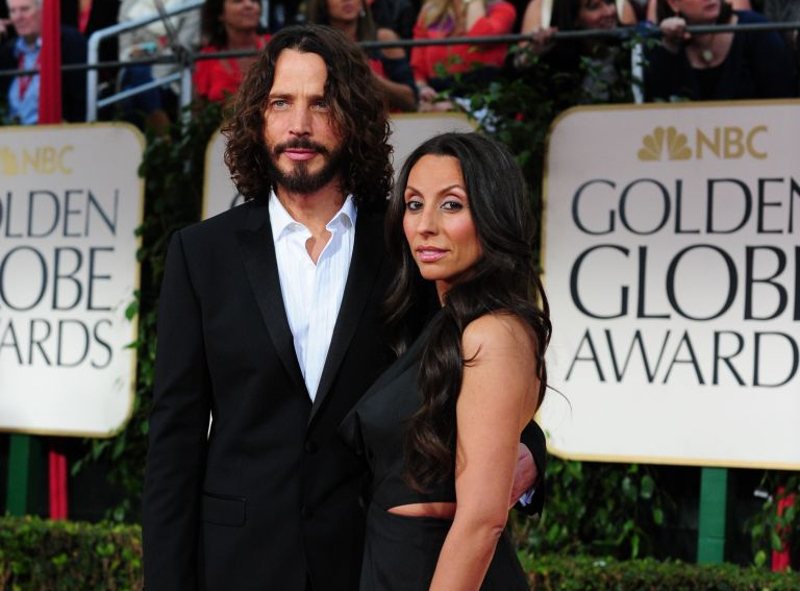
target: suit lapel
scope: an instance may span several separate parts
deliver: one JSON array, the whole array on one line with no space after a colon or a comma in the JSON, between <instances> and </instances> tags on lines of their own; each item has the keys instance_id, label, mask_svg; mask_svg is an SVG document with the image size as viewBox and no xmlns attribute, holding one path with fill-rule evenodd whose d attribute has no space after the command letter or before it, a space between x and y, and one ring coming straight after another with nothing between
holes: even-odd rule
<instances>
[{"instance_id":1,"label":"suit lapel","mask_svg":"<svg viewBox=\"0 0 800 591\"><path fill-rule=\"evenodd\" d=\"M354 248L341 308L335 326L319 385L312 408L309 424L327 396L359 322L361 316L375 284L384 254L383 243L383 216L376 214L358 213Z\"/></svg>"},{"instance_id":2,"label":"suit lapel","mask_svg":"<svg viewBox=\"0 0 800 591\"><path fill-rule=\"evenodd\" d=\"M296 355L293 338L283 303L267 203L252 203L245 228L238 232L238 236L246 272L255 295L260 312L278 354L282 362L298 389L309 398Z\"/></svg>"}]
</instances>

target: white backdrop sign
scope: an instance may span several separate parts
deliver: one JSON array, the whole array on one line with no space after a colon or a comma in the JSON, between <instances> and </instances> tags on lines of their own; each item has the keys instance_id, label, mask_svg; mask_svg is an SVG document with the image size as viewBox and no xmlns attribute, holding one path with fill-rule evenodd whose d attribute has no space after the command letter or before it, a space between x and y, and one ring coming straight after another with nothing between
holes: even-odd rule
<instances>
[{"instance_id":1,"label":"white backdrop sign","mask_svg":"<svg viewBox=\"0 0 800 591\"><path fill-rule=\"evenodd\" d=\"M136 324L124 317L138 284L139 268L136 258L138 240L133 232L142 220L143 184L137 173L144 147L142 135L131 126L107 124L0 128L0 354L0 431L91 436L108 436L124 425L132 409L136 357L134 349L126 348L136 337Z\"/></svg>"},{"instance_id":2,"label":"white backdrop sign","mask_svg":"<svg viewBox=\"0 0 800 591\"><path fill-rule=\"evenodd\" d=\"M413 114L393 116L391 121L392 129L391 143L394 149L393 156L396 172L412 150L424 141L435 135L451 131L474 131L473 127L465 115L451 113L442 113L438 114ZM206 152L205 183L203 217L207 218L222 212L242 202L242 198L231 181L228 170L223 161L225 146L225 138L218 132L210 141Z\"/></svg>"},{"instance_id":3,"label":"white backdrop sign","mask_svg":"<svg viewBox=\"0 0 800 591\"><path fill-rule=\"evenodd\" d=\"M800 194L800 103L795 100L751 103L712 103L614 108L580 108L565 113L551 129L546 175L545 278L555 332L548 358L551 383L564 395L550 391L540 415L550 435L550 449L567 458L705 465L800 468Z\"/></svg>"}]
</instances>

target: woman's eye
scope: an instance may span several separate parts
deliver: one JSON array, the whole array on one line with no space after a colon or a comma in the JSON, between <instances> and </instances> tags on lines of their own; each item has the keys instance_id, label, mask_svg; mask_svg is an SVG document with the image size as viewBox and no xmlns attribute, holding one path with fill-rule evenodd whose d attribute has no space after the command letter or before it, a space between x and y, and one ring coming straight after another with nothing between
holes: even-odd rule
<instances>
[{"instance_id":1,"label":"woman's eye","mask_svg":"<svg viewBox=\"0 0 800 591\"><path fill-rule=\"evenodd\" d=\"M441 208L447 211L459 211L464 208L461 202L453 200L449 200L442 203Z\"/></svg>"},{"instance_id":2,"label":"woman's eye","mask_svg":"<svg viewBox=\"0 0 800 591\"><path fill-rule=\"evenodd\" d=\"M406 209L410 211L416 211L422 208L422 203L419 201L413 200L411 200L406 202Z\"/></svg>"}]
</instances>

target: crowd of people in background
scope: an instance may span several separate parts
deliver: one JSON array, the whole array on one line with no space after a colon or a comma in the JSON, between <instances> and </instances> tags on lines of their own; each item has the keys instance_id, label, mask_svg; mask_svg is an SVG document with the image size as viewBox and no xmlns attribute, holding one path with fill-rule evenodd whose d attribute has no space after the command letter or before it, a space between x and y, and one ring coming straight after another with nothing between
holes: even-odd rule
<instances>
[{"instance_id":1,"label":"crowd of people in background","mask_svg":"<svg viewBox=\"0 0 800 591\"><path fill-rule=\"evenodd\" d=\"M101 45L101 59L127 61L188 50L202 56L194 64L193 91L198 100L223 103L235 93L254 57L244 53L264 48L276 28L298 21L316 22L340 29L356 42L410 39L474 38L522 32L528 38L513 46L502 43L436 45L363 50L393 112L433 111L458 109L458 86L487 84L499 75L526 78L546 66L550 72L572 74L581 102L600 102L618 98L609 92L631 69L639 68L642 80L630 84L630 100L638 96L650 101L779 98L798 97L798 31L726 31L691 35L686 28L696 25L735 25L775 21L800 22L800 2L789 0L492 0L294 0L264 3L260 0L206 0L200 11L186 12L126 33ZM174 8L186 0L61 0L61 55L63 64L86 62L86 39L96 30ZM0 15L0 70L32 70L40 66L42 0L1 0ZM160 131L177 116L177 84L170 84L133 95L110 114ZM0 109L6 123L31 124L37 123L39 76L32 73L0 77ZM139 87L178 70L179 65L163 63L153 65L133 63L103 74L105 93ZM72 122L85 120L86 72L68 71L62 77L63 119ZM635 47L618 37L600 36L571 39L558 38L559 31L612 29L629 25L658 40ZM241 51L242 55L213 59L213 53Z\"/></svg>"}]
</instances>

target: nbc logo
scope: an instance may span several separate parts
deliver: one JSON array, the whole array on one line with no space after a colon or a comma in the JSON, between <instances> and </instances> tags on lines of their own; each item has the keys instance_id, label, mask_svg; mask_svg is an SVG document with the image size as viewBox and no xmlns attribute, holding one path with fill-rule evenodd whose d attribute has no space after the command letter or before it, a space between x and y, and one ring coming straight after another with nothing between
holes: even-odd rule
<instances>
[{"instance_id":1,"label":"nbc logo","mask_svg":"<svg viewBox=\"0 0 800 591\"><path fill-rule=\"evenodd\" d=\"M68 162L70 154L74 151L74 146L68 145L58 149L51 146L45 146L32 149L23 149L19 151L15 151L6 146L0 146L0 173L4 176L14 176L26 174L30 172L41 174L52 174L56 173L71 174L73 171Z\"/></svg>"},{"instance_id":2,"label":"nbc logo","mask_svg":"<svg viewBox=\"0 0 800 591\"><path fill-rule=\"evenodd\" d=\"M642 144L637 153L638 159L642 161L661 161L667 159L672 161L701 160L710 158L723 159L737 159L748 156L761 160L768 158L766 151L759 148L764 139L757 142L759 136L768 132L767 126L760 125L748 130L736 126L716 127L711 131L696 129L694 136L694 146L690 145L690 135L680 132L673 126L657 127L642 139Z\"/></svg>"}]
</instances>

